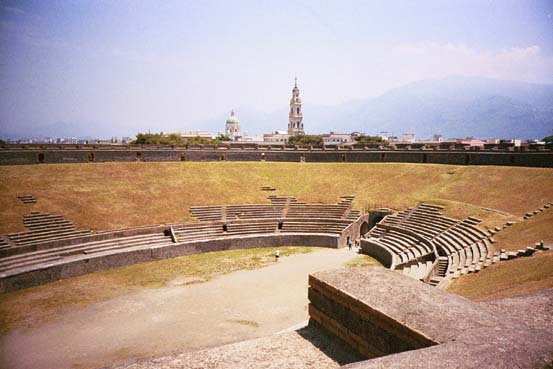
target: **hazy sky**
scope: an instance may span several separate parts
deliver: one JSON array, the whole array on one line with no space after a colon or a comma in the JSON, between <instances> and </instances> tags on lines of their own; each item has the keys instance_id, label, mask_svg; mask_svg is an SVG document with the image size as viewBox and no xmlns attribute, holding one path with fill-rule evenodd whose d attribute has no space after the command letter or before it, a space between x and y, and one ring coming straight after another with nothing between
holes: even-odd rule
<instances>
[{"instance_id":1,"label":"hazy sky","mask_svg":"<svg viewBox=\"0 0 553 369\"><path fill-rule=\"evenodd\" d=\"M0 129L11 132L17 127L41 126L59 122L79 124L99 124L129 127L131 133L148 128L155 130L198 128L195 123L239 106L247 106L262 111L276 110L288 104L294 76L298 76L304 102L329 105L378 94L411 81L455 75L473 75L541 83L553 83L553 0L481 1L196 1L175 0L130 1L4 1L0 0Z\"/></svg>"}]
</instances>

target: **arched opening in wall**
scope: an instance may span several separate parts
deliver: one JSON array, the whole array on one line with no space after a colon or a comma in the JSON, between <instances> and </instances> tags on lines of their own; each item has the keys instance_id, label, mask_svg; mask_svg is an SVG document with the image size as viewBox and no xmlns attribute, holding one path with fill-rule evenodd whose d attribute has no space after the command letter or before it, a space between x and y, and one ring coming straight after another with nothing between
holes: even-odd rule
<instances>
[{"instance_id":1,"label":"arched opening in wall","mask_svg":"<svg viewBox=\"0 0 553 369\"><path fill-rule=\"evenodd\" d=\"M427 163L427 154L425 154L427 153L423 154L422 161L422 163Z\"/></svg>"},{"instance_id":2,"label":"arched opening in wall","mask_svg":"<svg viewBox=\"0 0 553 369\"><path fill-rule=\"evenodd\" d=\"M346 155L345 154L341 154L341 158L340 156L341 160L341 162L346 162Z\"/></svg>"},{"instance_id":3,"label":"arched opening in wall","mask_svg":"<svg viewBox=\"0 0 553 369\"><path fill-rule=\"evenodd\" d=\"M265 153L261 153L261 161L265 161L266 160L265 155Z\"/></svg>"},{"instance_id":4,"label":"arched opening in wall","mask_svg":"<svg viewBox=\"0 0 553 369\"><path fill-rule=\"evenodd\" d=\"M375 211L370 211L369 214L369 222L368 224L369 230L371 229L384 218L384 217L389 214L386 212L382 212L377 210Z\"/></svg>"},{"instance_id":5,"label":"arched opening in wall","mask_svg":"<svg viewBox=\"0 0 553 369\"><path fill-rule=\"evenodd\" d=\"M436 245L436 249L438 253L439 256L448 256L448 254L443 250L442 246L438 245Z\"/></svg>"},{"instance_id":6,"label":"arched opening in wall","mask_svg":"<svg viewBox=\"0 0 553 369\"><path fill-rule=\"evenodd\" d=\"M45 161L45 155L43 153L39 153L38 156L37 160L39 164L40 163L44 163Z\"/></svg>"},{"instance_id":7,"label":"arched opening in wall","mask_svg":"<svg viewBox=\"0 0 553 369\"><path fill-rule=\"evenodd\" d=\"M381 153L380 157L381 161L385 161L386 159L386 155L385 153Z\"/></svg>"},{"instance_id":8,"label":"arched opening in wall","mask_svg":"<svg viewBox=\"0 0 553 369\"><path fill-rule=\"evenodd\" d=\"M227 224L223 224L222 226L223 232L227 232L228 230Z\"/></svg>"},{"instance_id":9,"label":"arched opening in wall","mask_svg":"<svg viewBox=\"0 0 553 369\"><path fill-rule=\"evenodd\" d=\"M283 225L283 221L279 221L277 226L278 230L282 230Z\"/></svg>"},{"instance_id":10,"label":"arched opening in wall","mask_svg":"<svg viewBox=\"0 0 553 369\"><path fill-rule=\"evenodd\" d=\"M183 152L180 156L180 161L186 161L186 156Z\"/></svg>"},{"instance_id":11,"label":"arched opening in wall","mask_svg":"<svg viewBox=\"0 0 553 369\"><path fill-rule=\"evenodd\" d=\"M220 156L220 160L222 161L226 161L227 159L226 153L222 153Z\"/></svg>"},{"instance_id":12,"label":"arched opening in wall","mask_svg":"<svg viewBox=\"0 0 553 369\"><path fill-rule=\"evenodd\" d=\"M367 233L369 232L370 228L368 222L364 222L361 224L360 231L360 235L363 236Z\"/></svg>"},{"instance_id":13,"label":"arched opening in wall","mask_svg":"<svg viewBox=\"0 0 553 369\"><path fill-rule=\"evenodd\" d=\"M94 162L95 157L94 156L94 152L93 154L92 152L88 154L87 158L88 162Z\"/></svg>"},{"instance_id":14,"label":"arched opening in wall","mask_svg":"<svg viewBox=\"0 0 553 369\"><path fill-rule=\"evenodd\" d=\"M300 157L300 162L304 163L305 161L305 156L302 154Z\"/></svg>"},{"instance_id":15,"label":"arched opening in wall","mask_svg":"<svg viewBox=\"0 0 553 369\"><path fill-rule=\"evenodd\" d=\"M142 156L141 152L137 152L135 158L136 161L141 161Z\"/></svg>"}]
</instances>

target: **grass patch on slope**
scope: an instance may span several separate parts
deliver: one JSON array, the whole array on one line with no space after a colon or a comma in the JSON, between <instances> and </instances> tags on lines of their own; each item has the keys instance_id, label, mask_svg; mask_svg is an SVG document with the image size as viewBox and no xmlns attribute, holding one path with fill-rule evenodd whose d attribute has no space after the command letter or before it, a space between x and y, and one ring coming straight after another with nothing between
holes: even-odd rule
<instances>
[{"instance_id":1,"label":"grass patch on slope","mask_svg":"<svg viewBox=\"0 0 553 369\"><path fill-rule=\"evenodd\" d=\"M344 263L344 267L349 268L361 267L372 266L383 266L380 262L373 258L367 255L366 255L361 254L356 256L352 259Z\"/></svg>"},{"instance_id":2,"label":"grass patch on slope","mask_svg":"<svg viewBox=\"0 0 553 369\"><path fill-rule=\"evenodd\" d=\"M266 192L260 191L260 186L269 185L277 189L276 194L295 196L302 201L317 203L336 203L342 195L356 194L355 207L361 209L366 206L386 206L401 210L421 202L452 201L500 210L519 216L553 199L553 169L537 168L391 163L310 163L240 162L190 162L156 163L133 162L129 163L97 163L14 166L0 166L0 233L23 231L22 215L34 210L62 215L83 229L103 230L145 225L151 225L191 220L188 210L191 205L268 203ZM39 202L33 205L24 205L15 197L21 194L33 194Z\"/></svg>"},{"instance_id":3,"label":"grass patch on slope","mask_svg":"<svg viewBox=\"0 0 553 369\"><path fill-rule=\"evenodd\" d=\"M477 301L482 301L528 293L553 287L553 251L547 251L538 253L531 257L523 257L508 261L497 263L475 274L466 275L459 278L453 282L448 291L468 298Z\"/></svg>"},{"instance_id":4,"label":"grass patch on slope","mask_svg":"<svg viewBox=\"0 0 553 369\"><path fill-rule=\"evenodd\" d=\"M122 267L63 280L10 293L0 294L0 333L19 328L35 327L76 308L83 308L97 302L105 301L127 293L147 288L158 288L176 284L172 282L181 280L185 284L207 281L221 275L240 270L260 268L274 262L274 253L277 248L265 248L234 250L191 255ZM312 252L322 248L293 246L294 247L278 247L281 257Z\"/></svg>"},{"instance_id":5,"label":"grass patch on slope","mask_svg":"<svg viewBox=\"0 0 553 369\"><path fill-rule=\"evenodd\" d=\"M497 242L494 246L497 250L504 249L511 251L515 251L520 249L524 249L528 246L534 246L535 243L543 240L546 245L550 245L553 244L553 208L549 208L544 211L537 214L526 220L521 221L501 231L494 236Z\"/></svg>"}]
</instances>

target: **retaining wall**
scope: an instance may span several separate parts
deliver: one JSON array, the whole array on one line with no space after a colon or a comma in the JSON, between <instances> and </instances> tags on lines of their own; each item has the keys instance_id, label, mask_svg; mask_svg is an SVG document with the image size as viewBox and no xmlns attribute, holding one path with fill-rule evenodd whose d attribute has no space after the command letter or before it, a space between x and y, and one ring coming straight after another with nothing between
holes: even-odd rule
<instances>
[{"instance_id":1,"label":"retaining wall","mask_svg":"<svg viewBox=\"0 0 553 369\"><path fill-rule=\"evenodd\" d=\"M113 253L72 255L62 259L38 266L34 269L22 272L17 270L12 274L6 273L0 276L0 292L8 292L43 284L58 280L118 267L187 255L209 252L239 249L286 246L316 246L334 248L338 248L340 240L339 235L319 234L286 233L288 234L275 234L244 236L240 236L182 243L177 243L173 245L157 247L153 246L129 250L119 250Z\"/></svg>"},{"instance_id":2,"label":"retaining wall","mask_svg":"<svg viewBox=\"0 0 553 369\"><path fill-rule=\"evenodd\" d=\"M166 147L124 146L115 148L97 147L79 147L72 145L48 145L27 147L19 145L5 145L0 150L0 165L15 165L45 163L123 162L139 161L152 162L177 161L263 161L286 162L385 162L424 163L466 165L487 165L541 167L553 167L553 151L522 152L479 151L415 150L370 150L345 148L318 150L299 148L261 148L257 147L231 148L198 148Z\"/></svg>"}]
</instances>

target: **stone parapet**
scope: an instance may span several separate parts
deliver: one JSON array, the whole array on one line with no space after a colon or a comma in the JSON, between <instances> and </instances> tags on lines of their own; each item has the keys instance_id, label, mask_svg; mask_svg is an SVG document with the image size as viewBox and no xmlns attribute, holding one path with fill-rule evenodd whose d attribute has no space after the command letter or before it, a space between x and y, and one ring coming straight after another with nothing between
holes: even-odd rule
<instances>
[{"instance_id":1,"label":"stone parapet","mask_svg":"<svg viewBox=\"0 0 553 369\"><path fill-rule=\"evenodd\" d=\"M344 366L349 369L398 368L480 368L484 367L505 368L517 367L524 368L544 367L553 361L553 343L552 322L546 317L541 317L542 324L535 324L536 319L519 319L515 311L498 314L499 307L470 301L457 295L453 295L402 275L379 267L343 270L326 271L311 275L309 281L310 319L369 359ZM553 288L539 293L538 297L510 302L504 306L526 305L526 312L535 311L543 315L553 298Z\"/></svg>"},{"instance_id":2,"label":"stone parapet","mask_svg":"<svg viewBox=\"0 0 553 369\"><path fill-rule=\"evenodd\" d=\"M146 162L189 161L263 161L286 162L389 162L467 165L486 165L540 167L553 167L553 151L520 152L504 151L483 151L473 152L459 151L397 150L392 149L380 150L346 150L339 148L335 150L322 150L316 151L309 148L296 148L288 149L280 147L271 149L242 147L183 147L161 146L126 146L118 147L108 146L42 145L37 146L27 145L4 145L0 150L0 165L17 165L51 163L121 162L141 161Z\"/></svg>"}]
</instances>

